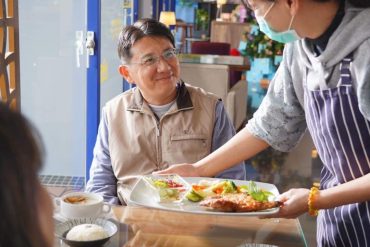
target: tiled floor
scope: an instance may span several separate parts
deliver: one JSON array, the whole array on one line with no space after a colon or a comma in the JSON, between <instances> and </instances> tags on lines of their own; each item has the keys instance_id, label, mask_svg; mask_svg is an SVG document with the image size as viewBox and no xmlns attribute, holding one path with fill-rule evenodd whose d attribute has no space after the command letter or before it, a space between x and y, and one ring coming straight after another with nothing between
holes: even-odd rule
<instances>
[{"instance_id":1,"label":"tiled floor","mask_svg":"<svg viewBox=\"0 0 370 247\"><path fill-rule=\"evenodd\" d=\"M85 182L85 178L84 177L68 176L64 176L44 175L40 175L39 177L42 184L46 186L66 186L74 188L80 188L84 187Z\"/></svg>"},{"instance_id":2,"label":"tiled floor","mask_svg":"<svg viewBox=\"0 0 370 247\"><path fill-rule=\"evenodd\" d=\"M68 192L76 191L80 191L84 189L85 183L85 177L67 176L43 175L40 175L39 177L41 184L43 184L49 190L49 194L53 197L59 197Z\"/></svg>"}]
</instances>

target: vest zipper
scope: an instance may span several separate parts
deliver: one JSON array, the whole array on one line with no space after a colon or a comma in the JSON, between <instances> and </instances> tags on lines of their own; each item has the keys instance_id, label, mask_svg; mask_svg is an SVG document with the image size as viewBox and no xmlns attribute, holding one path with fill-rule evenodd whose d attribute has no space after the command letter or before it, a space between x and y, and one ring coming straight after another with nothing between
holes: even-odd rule
<instances>
[{"instance_id":1,"label":"vest zipper","mask_svg":"<svg viewBox=\"0 0 370 247\"><path fill-rule=\"evenodd\" d=\"M156 122L157 130L157 161L158 167L159 169L162 161L161 148L161 125L160 121L158 121Z\"/></svg>"},{"instance_id":2,"label":"vest zipper","mask_svg":"<svg viewBox=\"0 0 370 247\"><path fill-rule=\"evenodd\" d=\"M160 122L157 122L156 127L157 125L157 132L156 130L157 134L157 137L160 137L161 133L160 126Z\"/></svg>"}]
</instances>

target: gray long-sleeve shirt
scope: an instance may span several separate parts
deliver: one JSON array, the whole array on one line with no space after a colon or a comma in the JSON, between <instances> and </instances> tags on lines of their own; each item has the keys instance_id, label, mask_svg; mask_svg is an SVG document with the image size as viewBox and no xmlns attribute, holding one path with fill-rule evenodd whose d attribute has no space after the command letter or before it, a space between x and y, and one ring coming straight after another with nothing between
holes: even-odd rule
<instances>
[{"instance_id":1,"label":"gray long-sleeve shirt","mask_svg":"<svg viewBox=\"0 0 370 247\"><path fill-rule=\"evenodd\" d=\"M353 52L353 61L350 68L359 108L364 117L370 120L370 26L370 8L355 8L346 1L345 14L341 23L331 36L325 49L318 57L311 43L306 40L301 40L285 45L283 60L269 87L267 94L252 119L248 123L246 127L253 135L265 141L277 150L288 151L296 145L306 130L306 126L303 85L306 84L309 90L323 90L336 87L340 84L340 62L347 55Z\"/></svg>"}]
</instances>

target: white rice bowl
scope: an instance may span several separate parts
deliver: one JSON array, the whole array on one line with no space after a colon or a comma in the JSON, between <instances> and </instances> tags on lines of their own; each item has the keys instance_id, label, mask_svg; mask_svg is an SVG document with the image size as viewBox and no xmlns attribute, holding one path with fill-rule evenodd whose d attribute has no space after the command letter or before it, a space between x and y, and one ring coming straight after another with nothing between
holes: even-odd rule
<instances>
[{"instance_id":1,"label":"white rice bowl","mask_svg":"<svg viewBox=\"0 0 370 247\"><path fill-rule=\"evenodd\" d=\"M101 226L96 224L82 224L75 226L67 233L66 238L67 240L78 241L91 241L98 240L102 239L110 237L109 236L108 232Z\"/></svg>"},{"instance_id":2,"label":"white rice bowl","mask_svg":"<svg viewBox=\"0 0 370 247\"><path fill-rule=\"evenodd\" d=\"M82 218L80 219L75 219L66 221L56 225L55 230L55 235L60 239L67 245L73 247L100 247L104 245L112 237L117 233L118 229L116 223L106 219L102 218ZM107 235L102 238L101 234L101 230L96 231L96 226L102 227ZM79 226L85 224L95 225L92 227L81 227L84 229L78 229L82 226ZM67 239L68 232L70 233L69 238L78 239L80 240L73 240ZM78 232L86 236L79 236ZM76 229L72 231L73 227ZM72 233L76 231L78 233ZM84 239L90 239L88 240L82 240ZM94 238L96 240L90 240Z\"/></svg>"}]
</instances>

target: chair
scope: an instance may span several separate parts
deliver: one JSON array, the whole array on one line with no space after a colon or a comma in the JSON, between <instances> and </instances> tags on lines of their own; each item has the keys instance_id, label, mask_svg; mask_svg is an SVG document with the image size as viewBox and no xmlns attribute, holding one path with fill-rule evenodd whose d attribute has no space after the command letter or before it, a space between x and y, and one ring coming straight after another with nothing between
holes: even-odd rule
<instances>
[{"instance_id":1,"label":"chair","mask_svg":"<svg viewBox=\"0 0 370 247\"><path fill-rule=\"evenodd\" d=\"M246 119L247 107L247 82L240 79L234 83L231 83L231 74L233 66L222 64L212 64L190 63L181 63L181 76L184 81L192 85L203 88L205 90L215 94L223 100L227 112L236 129L238 129L242 126ZM192 53L218 55L229 55L230 45L226 43L200 42L194 42L192 46Z\"/></svg>"},{"instance_id":2,"label":"chair","mask_svg":"<svg viewBox=\"0 0 370 247\"><path fill-rule=\"evenodd\" d=\"M228 43L219 42L199 41L195 41L197 42L193 42L191 46L191 53L196 54L202 54L221 55L229 55L230 51L230 44Z\"/></svg>"},{"instance_id":3,"label":"chair","mask_svg":"<svg viewBox=\"0 0 370 247\"><path fill-rule=\"evenodd\" d=\"M180 42L178 42L179 46L179 51L182 53L186 53L187 51L187 47L186 38L194 36L193 35L193 26L191 23L187 23L181 20L182 19L177 19L176 21L175 30L177 34L180 30Z\"/></svg>"},{"instance_id":4,"label":"chair","mask_svg":"<svg viewBox=\"0 0 370 247\"><path fill-rule=\"evenodd\" d=\"M230 55L230 52L231 46L229 43L219 42L197 41L199 42L193 42L191 46L191 53L196 54L202 54L221 55ZM230 71L230 78L229 82L230 84L230 88L234 86L237 82L241 80L242 75L242 71Z\"/></svg>"}]
</instances>

